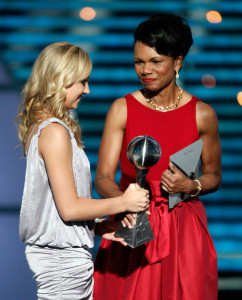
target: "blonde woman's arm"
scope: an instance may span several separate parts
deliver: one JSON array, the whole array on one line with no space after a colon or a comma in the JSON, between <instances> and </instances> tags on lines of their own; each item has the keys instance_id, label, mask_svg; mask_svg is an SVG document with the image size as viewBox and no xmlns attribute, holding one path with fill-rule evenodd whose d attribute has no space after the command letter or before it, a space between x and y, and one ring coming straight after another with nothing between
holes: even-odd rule
<instances>
[{"instance_id":1,"label":"blonde woman's arm","mask_svg":"<svg viewBox=\"0 0 242 300\"><path fill-rule=\"evenodd\" d=\"M128 187L124 194L117 197L104 199L101 200L78 197L76 190L72 166L72 147L70 137L66 129L61 125L57 123L52 123L42 130L39 139L39 155L44 159L57 208L60 215L64 221L87 220L127 211L140 211L146 209L148 205L148 192L138 187L138 185L133 184Z\"/></svg>"}]
</instances>

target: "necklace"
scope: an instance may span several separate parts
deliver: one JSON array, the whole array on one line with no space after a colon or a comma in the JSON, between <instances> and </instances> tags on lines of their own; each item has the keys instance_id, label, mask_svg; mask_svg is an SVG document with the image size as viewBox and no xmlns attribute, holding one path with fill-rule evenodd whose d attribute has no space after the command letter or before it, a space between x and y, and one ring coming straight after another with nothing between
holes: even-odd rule
<instances>
[{"instance_id":1,"label":"necklace","mask_svg":"<svg viewBox=\"0 0 242 300\"><path fill-rule=\"evenodd\" d=\"M177 108L183 96L183 89L180 87L178 87L180 91L179 95L177 99L174 103L169 106L163 107L164 106L159 106L153 103L147 96L147 90L145 90L145 96L146 100L150 107L151 108L158 111L164 112L171 111Z\"/></svg>"}]
</instances>

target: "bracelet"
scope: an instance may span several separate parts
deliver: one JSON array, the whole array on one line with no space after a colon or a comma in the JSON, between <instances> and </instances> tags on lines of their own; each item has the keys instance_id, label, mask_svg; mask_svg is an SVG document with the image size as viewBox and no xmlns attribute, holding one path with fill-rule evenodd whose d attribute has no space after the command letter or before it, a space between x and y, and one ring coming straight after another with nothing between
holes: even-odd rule
<instances>
[{"instance_id":1,"label":"bracelet","mask_svg":"<svg viewBox=\"0 0 242 300\"><path fill-rule=\"evenodd\" d=\"M102 219L98 218L95 218L94 221L95 225L96 224L100 223Z\"/></svg>"},{"instance_id":2,"label":"bracelet","mask_svg":"<svg viewBox=\"0 0 242 300\"><path fill-rule=\"evenodd\" d=\"M198 183L198 185L197 189L198 189L197 193L193 194L195 195L191 195L189 196L193 197L197 196L202 189L202 187L200 181L198 179L194 179L194 181Z\"/></svg>"}]
</instances>

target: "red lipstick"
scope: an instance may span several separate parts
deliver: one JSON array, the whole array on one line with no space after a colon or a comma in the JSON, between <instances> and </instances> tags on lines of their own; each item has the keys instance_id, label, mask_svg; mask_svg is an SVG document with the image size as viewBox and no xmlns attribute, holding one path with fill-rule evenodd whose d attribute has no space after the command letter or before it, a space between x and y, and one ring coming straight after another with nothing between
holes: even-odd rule
<instances>
[{"instance_id":1,"label":"red lipstick","mask_svg":"<svg viewBox=\"0 0 242 300\"><path fill-rule=\"evenodd\" d=\"M154 81L156 79L152 78L143 78L142 80L146 83L150 83Z\"/></svg>"}]
</instances>

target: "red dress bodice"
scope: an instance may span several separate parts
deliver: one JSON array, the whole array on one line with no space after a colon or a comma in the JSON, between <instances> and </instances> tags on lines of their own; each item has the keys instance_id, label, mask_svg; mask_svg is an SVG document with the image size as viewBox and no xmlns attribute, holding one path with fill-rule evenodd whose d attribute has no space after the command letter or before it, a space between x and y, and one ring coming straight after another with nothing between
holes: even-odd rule
<instances>
[{"instance_id":1,"label":"red dress bodice","mask_svg":"<svg viewBox=\"0 0 242 300\"><path fill-rule=\"evenodd\" d=\"M196 122L196 102L200 100L193 96L191 100L186 104L178 109L171 111L165 113L153 110L143 105L130 94L126 95L127 109L127 119L123 144L122 147L120 159L120 165L122 173L122 176L120 181L121 189L125 190L130 182L130 181L135 182L135 168L129 161L127 157L127 147L130 141L137 136L142 135L147 135L153 137L158 142L161 147L161 157L158 163L149 170L146 180L152 191L152 195L161 196L160 184L161 180L161 175L168 167L170 156L185 147L196 141L199 137Z\"/></svg>"}]
</instances>

